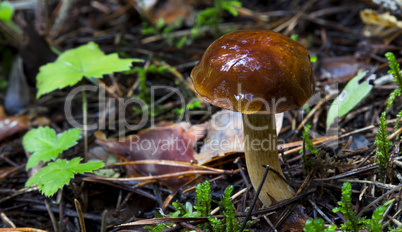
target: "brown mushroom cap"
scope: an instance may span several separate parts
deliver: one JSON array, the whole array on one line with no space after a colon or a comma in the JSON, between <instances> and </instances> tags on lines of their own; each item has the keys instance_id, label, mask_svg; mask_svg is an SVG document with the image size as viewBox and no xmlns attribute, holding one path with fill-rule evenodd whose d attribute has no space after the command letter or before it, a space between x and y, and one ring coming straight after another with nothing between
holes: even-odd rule
<instances>
[{"instance_id":1,"label":"brown mushroom cap","mask_svg":"<svg viewBox=\"0 0 402 232\"><path fill-rule=\"evenodd\" d=\"M201 60L194 68L191 73L191 78L197 92L208 102L219 107L248 114L264 111L268 113L280 113L304 105L314 92L315 86L315 79L307 50L298 43L281 34L266 30L250 30L246 31L238 31L227 34L219 38L208 47Z\"/></svg>"}]
</instances>

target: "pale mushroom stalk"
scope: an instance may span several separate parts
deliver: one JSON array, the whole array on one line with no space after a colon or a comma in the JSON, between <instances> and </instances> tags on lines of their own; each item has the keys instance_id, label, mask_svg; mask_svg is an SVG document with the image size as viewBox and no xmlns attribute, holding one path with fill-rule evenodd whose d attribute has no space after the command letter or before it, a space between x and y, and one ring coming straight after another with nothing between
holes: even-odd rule
<instances>
[{"instance_id":1,"label":"pale mushroom stalk","mask_svg":"<svg viewBox=\"0 0 402 232\"><path fill-rule=\"evenodd\" d=\"M265 169L262 165L269 165L270 168L275 170L283 176L278 156L277 145L277 138L276 129L275 114L243 114L244 138L244 146L247 169L253 186L258 186L262 179ZM280 177L274 172L270 171L261 190L259 197L264 205L272 205L272 201L271 196L277 202L294 196L294 190Z\"/></svg>"}]
</instances>

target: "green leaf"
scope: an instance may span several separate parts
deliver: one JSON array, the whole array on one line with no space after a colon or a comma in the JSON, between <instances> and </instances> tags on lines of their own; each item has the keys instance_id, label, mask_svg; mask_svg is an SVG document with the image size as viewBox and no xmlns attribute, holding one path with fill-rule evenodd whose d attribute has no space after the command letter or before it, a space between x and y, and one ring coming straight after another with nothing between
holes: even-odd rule
<instances>
[{"instance_id":1,"label":"green leaf","mask_svg":"<svg viewBox=\"0 0 402 232\"><path fill-rule=\"evenodd\" d=\"M47 162L58 157L58 156L62 151L66 150L75 145L80 137L81 129L71 129L60 134L56 135L56 131L48 127L39 127L39 128L31 130L23 137L23 143L24 149L32 154L27 163L26 168L27 170L37 165L40 161Z\"/></svg>"},{"instance_id":2,"label":"green leaf","mask_svg":"<svg viewBox=\"0 0 402 232\"><path fill-rule=\"evenodd\" d=\"M55 193L61 188L65 185L69 183L76 173L81 173L90 172L97 169L104 167L104 162L90 162L82 164L80 162L83 158L75 158L69 161L62 159L58 159L57 161L50 163L33 176L26 182L26 186L37 184L40 192L46 196L51 196Z\"/></svg>"},{"instance_id":3,"label":"green leaf","mask_svg":"<svg viewBox=\"0 0 402 232\"><path fill-rule=\"evenodd\" d=\"M368 72L367 71L359 74L350 80L338 97L334 100L328 112L327 120L326 124L328 129L332 123L333 123L336 117L342 117L352 110L361 100L369 94L374 85L369 85L369 81L375 78L374 76L371 76L361 83L358 83L365 77Z\"/></svg>"},{"instance_id":4,"label":"green leaf","mask_svg":"<svg viewBox=\"0 0 402 232\"><path fill-rule=\"evenodd\" d=\"M317 56L311 56L310 61L312 63L313 63L317 62L318 58Z\"/></svg>"},{"instance_id":5,"label":"green leaf","mask_svg":"<svg viewBox=\"0 0 402 232\"><path fill-rule=\"evenodd\" d=\"M14 7L8 1L4 1L0 3L0 20L6 22L12 21L10 20L12 19L14 12Z\"/></svg>"},{"instance_id":6,"label":"green leaf","mask_svg":"<svg viewBox=\"0 0 402 232\"><path fill-rule=\"evenodd\" d=\"M298 37L298 34L293 34L290 36L290 40L291 39L295 41L297 41Z\"/></svg>"},{"instance_id":7,"label":"green leaf","mask_svg":"<svg viewBox=\"0 0 402 232\"><path fill-rule=\"evenodd\" d=\"M155 26L156 26L157 29L160 30L165 26L165 22L163 18L159 18Z\"/></svg>"},{"instance_id":8,"label":"green leaf","mask_svg":"<svg viewBox=\"0 0 402 232\"><path fill-rule=\"evenodd\" d=\"M67 51L61 54L55 62L46 64L46 65L40 67L40 71L36 78L38 91L37 94L37 98L52 91L77 84L83 77L92 78L102 78L104 74L129 70L132 62L140 62L140 59L119 59L117 53L106 55L100 50L97 44L93 42L89 42L88 44Z\"/></svg>"},{"instance_id":9,"label":"green leaf","mask_svg":"<svg viewBox=\"0 0 402 232\"><path fill-rule=\"evenodd\" d=\"M324 228L324 220L321 218L317 218L313 220L308 218L303 229L304 232L330 232L335 231L336 227L336 225L331 225L327 228Z\"/></svg>"},{"instance_id":10,"label":"green leaf","mask_svg":"<svg viewBox=\"0 0 402 232\"><path fill-rule=\"evenodd\" d=\"M397 84L399 88L402 88L402 78L401 71L394 55L392 52L387 52L385 55L385 56L388 60L390 69L388 72L388 73L393 75L395 83Z\"/></svg>"},{"instance_id":11,"label":"green leaf","mask_svg":"<svg viewBox=\"0 0 402 232\"><path fill-rule=\"evenodd\" d=\"M388 138L388 132L385 120L386 116L386 112L381 113L380 121L378 131L374 143L377 147L377 167L380 175L383 179L385 177L387 169L388 169L388 165L390 154L389 150L392 143Z\"/></svg>"},{"instance_id":12,"label":"green leaf","mask_svg":"<svg viewBox=\"0 0 402 232\"><path fill-rule=\"evenodd\" d=\"M76 145L76 141L80 138L81 133L81 129L77 128L73 129L71 129L57 135L58 147L63 150L66 150L75 145Z\"/></svg>"},{"instance_id":13,"label":"green leaf","mask_svg":"<svg viewBox=\"0 0 402 232\"><path fill-rule=\"evenodd\" d=\"M39 127L39 128L31 130L27 133L25 135L23 138L23 145L26 151L32 153L40 150L54 148L52 147L56 147L56 131L48 127Z\"/></svg>"}]
</instances>

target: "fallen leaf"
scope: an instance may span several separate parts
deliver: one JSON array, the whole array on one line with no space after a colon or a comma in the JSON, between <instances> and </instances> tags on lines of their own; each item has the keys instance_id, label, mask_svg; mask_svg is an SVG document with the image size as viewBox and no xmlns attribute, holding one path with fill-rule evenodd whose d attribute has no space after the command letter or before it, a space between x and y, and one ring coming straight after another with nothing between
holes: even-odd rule
<instances>
[{"instance_id":1,"label":"fallen leaf","mask_svg":"<svg viewBox=\"0 0 402 232\"><path fill-rule=\"evenodd\" d=\"M283 223L281 226L281 228L279 231L283 232L292 231L303 231L303 228L308 217L304 209L305 208L300 205L297 205L296 207Z\"/></svg>"},{"instance_id":2,"label":"fallen leaf","mask_svg":"<svg viewBox=\"0 0 402 232\"><path fill-rule=\"evenodd\" d=\"M370 37L389 38L389 35L393 37L395 33L400 33L402 28L402 21L400 21L393 15L388 12L383 13L379 13L370 9L365 9L360 12L360 17L364 23L368 24L368 27L364 27L363 34L366 36Z\"/></svg>"},{"instance_id":3,"label":"fallen leaf","mask_svg":"<svg viewBox=\"0 0 402 232\"><path fill-rule=\"evenodd\" d=\"M149 0L144 1L137 1L135 6L137 10L146 16L153 24L157 23L159 19L163 19L163 20L166 25L170 25L180 18L184 19L185 25L192 25L194 22L194 12L188 0L169 0L165 1Z\"/></svg>"},{"instance_id":4,"label":"fallen leaf","mask_svg":"<svg viewBox=\"0 0 402 232\"><path fill-rule=\"evenodd\" d=\"M243 125L241 113L226 110L222 110L211 117L213 118L209 121L207 129L207 136L204 140L204 145L201 147L200 154L196 155L196 158L199 164L202 164L217 156L223 156L228 153L237 152L243 152L244 148ZM283 113L274 115L276 116L276 122L277 132L278 134L282 127Z\"/></svg>"},{"instance_id":5,"label":"fallen leaf","mask_svg":"<svg viewBox=\"0 0 402 232\"><path fill-rule=\"evenodd\" d=\"M391 27L397 27L402 29L402 21L398 21L396 17L388 12L387 12L380 14L377 12L373 10L369 9L365 9L360 12L360 16L363 22L367 24L380 25L380 26Z\"/></svg>"},{"instance_id":6,"label":"fallen leaf","mask_svg":"<svg viewBox=\"0 0 402 232\"><path fill-rule=\"evenodd\" d=\"M139 132L137 135L129 136L123 140L107 141L101 139L97 139L97 142L106 146L109 151L120 154L127 155L130 159L135 161L144 160L160 160L179 161L193 163L197 162L194 157L197 154L193 147L198 139L205 135L205 126L199 125L190 127L187 123L174 124L171 122L164 122L156 126ZM179 172L188 171L192 168L165 165L149 164L143 165L134 165L135 169L144 176L155 175L159 175ZM173 188L178 187L189 180L188 178L174 178L162 182L166 185Z\"/></svg>"},{"instance_id":7,"label":"fallen leaf","mask_svg":"<svg viewBox=\"0 0 402 232\"><path fill-rule=\"evenodd\" d=\"M27 130L29 127L29 117L27 116L16 116L8 117L6 116L2 107L0 107L0 141L6 138L19 132Z\"/></svg>"},{"instance_id":8,"label":"fallen leaf","mask_svg":"<svg viewBox=\"0 0 402 232\"><path fill-rule=\"evenodd\" d=\"M336 57L326 57L321 59L320 72L320 78L335 79L345 80L349 80L354 77L357 72L359 68L366 67L367 65L358 61L354 56L338 56Z\"/></svg>"}]
</instances>

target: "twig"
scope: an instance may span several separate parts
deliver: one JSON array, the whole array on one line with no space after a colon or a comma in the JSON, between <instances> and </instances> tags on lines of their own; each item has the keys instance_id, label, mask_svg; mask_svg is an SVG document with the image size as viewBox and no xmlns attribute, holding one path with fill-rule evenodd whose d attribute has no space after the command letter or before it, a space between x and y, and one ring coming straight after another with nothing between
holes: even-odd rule
<instances>
[{"instance_id":1,"label":"twig","mask_svg":"<svg viewBox=\"0 0 402 232\"><path fill-rule=\"evenodd\" d=\"M246 184L247 188L251 187L250 186L250 184L246 175L242 167L242 163L240 157L239 157L235 159L234 163L237 164L238 167L241 175L245 184Z\"/></svg>"},{"instance_id":2,"label":"twig","mask_svg":"<svg viewBox=\"0 0 402 232\"><path fill-rule=\"evenodd\" d=\"M75 0L62 0L62 5L61 5L59 13L58 12L57 17L54 24L53 25L50 32L50 38L55 38L59 32L61 30L64 23L68 16L68 12L70 8L73 4Z\"/></svg>"},{"instance_id":3,"label":"twig","mask_svg":"<svg viewBox=\"0 0 402 232\"><path fill-rule=\"evenodd\" d=\"M390 141L391 140L395 139L395 137L396 137L400 134L402 133L402 127L400 128L392 134L387 137Z\"/></svg>"},{"instance_id":4,"label":"twig","mask_svg":"<svg viewBox=\"0 0 402 232\"><path fill-rule=\"evenodd\" d=\"M277 229L275 227L266 215L263 216L263 217L274 232L277 232Z\"/></svg>"},{"instance_id":5,"label":"twig","mask_svg":"<svg viewBox=\"0 0 402 232\"><path fill-rule=\"evenodd\" d=\"M392 189L396 187L397 187L397 186L389 184L385 184L373 181L364 180L354 179L339 179L338 181L344 182L359 183L364 183L376 185L377 187L385 189Z\"/></svg>"},{"instance_id":6,"label":"twig","mask_svg":"<svg viewBox=\"0 0 402 232\"><path fill-rule=\"evenodd\" d=\"M49 198L46 198L45 201L45 205L47 210L53 226L55 232L58 232L58 228L57 221L53 212L51 209L50 204Z\"/></svg>"},{"instance_id":7,"label":"twig","mask_svg":"<svg viewBox=\"0 0 402 232\"><path fill-rule=\"evenodd\" d=\"M48 231L32 228L25 227L23 228L0 228L0 231L8 232L12 231L21 232L48 232Z\"/></svg>"},{"instance_id":8,"label":"twig","mask_svg":"<svg viewBox=\"0 0 402 232\"><path fill-rule=\"evenodd\" d=\"M255 196L244 220L241 228L240 231L241 232L245 229L247 222L249 218L250 217L254 207L257 201L258 197L265 182L265 180L269 171L270 170L269 165L266 165L264 174L256 192Z\"/></svg>"},{"instance_id":9,"label":"twig","mask_svg":"<svg viewBox=\"0 0 402 232\"><path fill-rule=\"evenodd\" d=\"M93 177L87 177L82 180L87 181L99 181L97 180L110 181L122 182L131 181L139 181L158 180L167 179L180 176L188 176L200 174L208 175L215 174L225 174L230 175L238 172L238 170L234 170L236 171L226 171L223 173L218 172L214 171L187 171L168 174L164 174L155 176L131 177L133 178L113 178Z\"/></svg>"},{"instance_id":10,"label":"twig","mask_svg":"<svg viewBox=\"0 0 402 232\"><path fill-rule=\"evenodd\" d=\"M289 199L284 200L275 205L269 207L261 210L257 210L251 213L253 214L250 215L257 215L264 214L266 213L275 211L291 203L298 201L303 198L304 198L308 195L313 193L317 191L316 187L315 189L314 187L313 189ZM244 213L236 215L236 216L241 217L245 217L245 213Z\"/></svg>"},{"instance_id":11,"label":"twig","mask_svg":"<svg viewBox=\"0 0 402 232\"><path fill-rule=\"evenodd\" d=\"M184 30L176 31L171 33L154 35L143 39L141 41L142 44L145 44L158 41L161 40L172 37L177 38L177 37L190 36L191 34L191 29L186 29L188 30ZM228 29L239 29L245 27L245 25L243 24L238 24L229 23L225 24L221 24L220 23L219 28L222 32ZM205 27L201 27L197 30L202 34L203 34L209 31L213 31L214 29L213 27L207 26L203 26Z\"/></svg>"},{"instance_id":12,"label":"twig","mask_svg":"<svg viewBox=\"0 0 402 232\"><path fill-rule=\"evenodd\" d=\"M326 178L319 178L313 180L315 181L325 181L334 180L349 176L354 175L354 174L366 171L372 170L376 168L377 168L377 164L375 163L373 164L372 164L365 166L361 168L354 169L350 171L334 176Z\"/></svg>"},{"instance_id":13,"label":"twig","mask_svg":"<svg viewBox=\"0 0 402 232\"><path fill-rule=\"evenodd\" d=\"M101 228L100 232L106 232L107 226L107 215L108 211L109 210L105 209L102 214Z\"/></svg>"},{"instance_id":14,"label":"twig","mask_svg":"<svg viewBox=\"0 0 402 232\"><path fill-rule=\"evenodd\" d=\"M15 197L19 195L27 193L38 190L38 188L35 184L35 186L31 186L23 188L14 192L13 194L1 199L0 198L0 203L2 203Z\"/></svg>"},{"instance_id":15,"label":"twig","mask_svg":"<svg viewBox=\"0 0 402 232\"><path fill-rule=\"evenodd\" d=\"M82 232L86 232L85 224L85 220L84 219L83 214L80 203L79 202L77 199L74 199L74 202L78 216L81 229Z\"/></svg>"},{"instance_id":16,"label":"twig","mask_svg":"<svg viewBox=\"0 0 402 232\"><path fill-rule=\"evenodd\" d=\"M396 191L402 188L402 184L399 184L398 186L382 195L365 207L357 214L357 217L361 217L363 213L369 209L369 208L377 203L387 196Z\"/></svg>"},{"instance_id":17,"label":"twig","mask_svg":"<svg viewBox=\"0 0 402 232\"><path fill-rule=\"evenodd\" d=\"M4 224L9 227L16 228L15 224L10 220L4 212L0 212L0 216Z\"/></svg>"},{"instance_id":18,"label":"twig","mask_svg":"<svg viewBox=\"0 0 402 232\"><path fill-rule=\"evenodd\" d=\"M245 192L246 192L248 188L243 188L243 189L239 191L229 198L232 200L232 201L241 195ZM213 210L211 211L211 215L214 215L219 212L220 208L219 206L217 207Z\"/></svg>"},{"instance_id":19,"label":"twig","mask_svg":"<svg viewBox=\"0 0 402 232\"><path fill-rule=\"evenodd\" d=\"M309 201L320 215L328 222L331 223L333 222L327 217L325 213L321 211L321 209L314 203L316 202L313 202L310 198Z\"/></svg>"},{"instance_id":20,"label":"twig","mask_svg":"<svg viewBox=\"0 0 402 232\"><path fill-rule=\"evenodd\" d=\"M192 164L188 162L177 161L165 160L139 160L137 161L131 161L116 163L108 165L106 166L109 167L117 166L132 165L162 165L180 167L185 167L197 169L201 169L208 170L223 174L229 172L226 170L222 169L218 169L206 166L194 164Z\"/></svg>"},{"instance_id":21,"label":"twig","mask_svg":"<svg viewBox=\"0 0 402 232\"><path fill-rule=\"evenodd\" d=\"M329 94L325 96L324 99L321 100L308 114L299 125L297 128L297 131L301 131L300 130L304 125L314 114L325 102L333 96L335 95L333 94Z\"/></svg>"}]
</instances>

